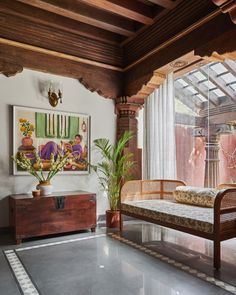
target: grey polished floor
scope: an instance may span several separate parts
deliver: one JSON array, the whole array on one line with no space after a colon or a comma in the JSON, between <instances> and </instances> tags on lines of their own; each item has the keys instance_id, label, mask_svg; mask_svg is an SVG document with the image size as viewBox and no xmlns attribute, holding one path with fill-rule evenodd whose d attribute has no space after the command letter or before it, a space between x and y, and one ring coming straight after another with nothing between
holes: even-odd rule
<instances>
[{"instance_id":1,"label":"grey polished floor","mask_svg":"<svg viewBox=\"0 0 236 295\"><path fill-rule=\"evenodd\" d=\"M229 294L229 293L209 283L203 281L144 253L109 237L104 236L98 238L79 241L64 244L17 252L20 258L42 295L115 295L132 295L170 295ZM129 239L181 261L220 277L223 277L236 285L236 257L235 240L226 243L223 247L223 267L221 272L213 274L211 264L211 244L203 239L199 239L188 235L184 235L171 230L166 230L157 226L139 223L134 224L129 222L124 229L124 235ZM0 295L20 294L12 274L2 252L0 258ZM23 243L20 247L35 245L93 235L88 233L77 234L36 240ZM7 236L1 243L1 249L14 249ZM99 234L105 230L98 230Z\"/></svg>"}]
</instances>

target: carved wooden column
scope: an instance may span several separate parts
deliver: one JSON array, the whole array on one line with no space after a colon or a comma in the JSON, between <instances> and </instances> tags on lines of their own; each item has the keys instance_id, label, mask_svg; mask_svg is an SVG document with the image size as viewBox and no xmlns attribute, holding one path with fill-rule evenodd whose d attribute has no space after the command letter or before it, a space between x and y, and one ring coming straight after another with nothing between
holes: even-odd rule
<instances>
[{"instance_id":1,"label":"carved wooden column","mask_svg":"<svg viewBox=\"0 0 236 295\"><path fill-rule=\"evenodd\" d=\"M142 107L145 101L142 99L126 97L122 97L116 100L117 127L117 139L126 131L131 131L133 135L132 139L129 142L126 148L125 147L125 152L132 152L134 155L134 160L136 163L133 173L133 179L142 179L142 149L138 149L138 123L137 116L139 111Z\"/></svg>"},{"instance_id":2,"label":"carved wooden column","mask_svg":"<svg viewBox=\"0 0 236 295\"><path fill-rule=\"evenodd\" d=\"M205 147L206 151L205 168L205 173L204 186L206 187L210 187L214 188L217 187L219 179L219 135L215 134L209 137L209 140L207 137L206 140L208 140Z\"/></svg>"}]
</instances>

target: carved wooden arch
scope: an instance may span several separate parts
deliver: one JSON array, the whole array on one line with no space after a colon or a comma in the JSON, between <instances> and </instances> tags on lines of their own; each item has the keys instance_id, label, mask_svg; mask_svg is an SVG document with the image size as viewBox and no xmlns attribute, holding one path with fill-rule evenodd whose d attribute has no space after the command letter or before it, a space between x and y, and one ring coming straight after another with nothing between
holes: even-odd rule
<instances>
[{"instance_id":1,"label":"carved wooden arch","mask_svg":"<svg viewBox=\"0 0 236 295\"><path fill-rule=\"evenodd\" d=\"M18 73L21 73L23 71L23 67L21 65L5 61L5 60L0 59L0 73L6 76L6 77L10 77L14 76Z\"/></svg>"},{"instance_id":2,"label":"carved wooden arch","mask_svg":"<svg viewBox=\"0 0 236 295\"><path fill-rule=\"evenodd\" d=\"M215 4L220 7L220 8L223 13L229 13L230 17L234 24L236 24L236 0L212 0L214 4Z\"/></svg>"}]
</instances>

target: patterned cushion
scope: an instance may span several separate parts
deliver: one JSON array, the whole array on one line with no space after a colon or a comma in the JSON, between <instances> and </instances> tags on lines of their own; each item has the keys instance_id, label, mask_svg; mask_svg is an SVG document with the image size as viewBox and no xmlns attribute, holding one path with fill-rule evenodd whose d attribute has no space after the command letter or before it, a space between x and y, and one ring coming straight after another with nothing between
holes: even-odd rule
<instances>
[{"instance_id":1,"label":"patterned cushion","mask_svg":"<svg viewBox=\"0 0 236 295\"><path fill-rule=\"evenodd\" d=\"M210 208L214 207L214 203L215 199L216 196L219 191L217 189L209 188L203 188L187 186L178 186L174 192L174 195L176 202L193 205L205 207L210 207Z\"/></svg>"},{"instance_id":2,"label":"patterned cushion","mask_svg":"<svg viewBox=\"0 0 236 295\"><path fill-rule=\"evenodd\" d=\"M145 200L141 201L126 201L121 204L121 210L138 215L142 220L142 217L146 217L154 219L157 223L160 221L188 228L207 233L213 233L214 221L214 210L211 208L194 206L183 204L177 203L173 201L161 200ZM230 213L228 217L224 219L225 215L221 219L221 230L224 230L236 228L236 213Z\"/></svg>"}]
</instances>

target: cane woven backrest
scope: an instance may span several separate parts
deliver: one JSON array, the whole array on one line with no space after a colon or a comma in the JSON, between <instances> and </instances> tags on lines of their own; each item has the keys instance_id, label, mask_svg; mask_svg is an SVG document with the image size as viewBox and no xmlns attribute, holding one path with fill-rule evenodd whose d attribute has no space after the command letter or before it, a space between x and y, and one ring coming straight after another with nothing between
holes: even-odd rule
<instances>
[{"instance_id":1,"label":"cane woven backrest","mask_svg":"<svg viewBox=\"0 0 236 295\"><path fill-rule=\"evenodd\" d=\"M185 183L181 181L175 180L132 180L134 181L129 181L124 184L121 191L121 202L125 201L140 200L163 199L173 199L173 191L177 188L175 187L185 185Z\"/></svg>"}]
</instances>

